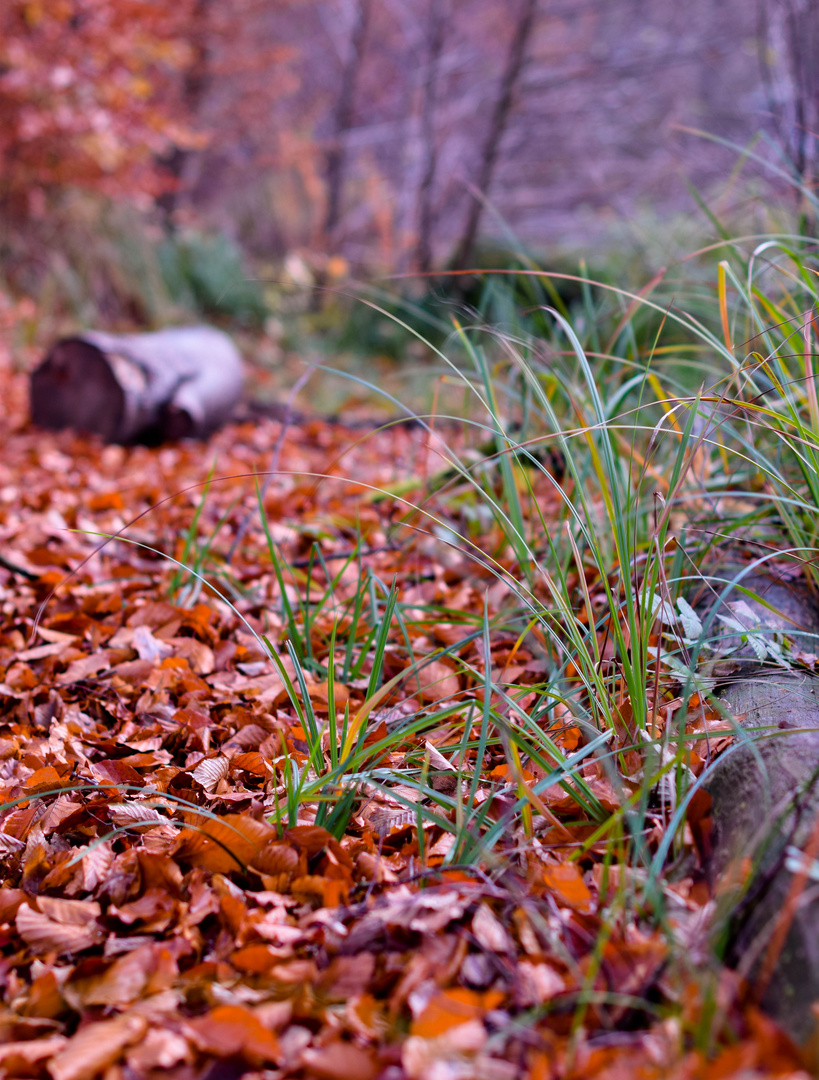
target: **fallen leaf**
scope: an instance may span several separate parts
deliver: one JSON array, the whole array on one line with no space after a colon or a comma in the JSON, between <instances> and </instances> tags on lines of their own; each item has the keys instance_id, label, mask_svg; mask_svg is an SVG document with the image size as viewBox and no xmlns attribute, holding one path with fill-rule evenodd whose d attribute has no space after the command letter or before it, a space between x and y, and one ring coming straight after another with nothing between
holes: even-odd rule
<instances>
[{"instance_id":1,"label":"fallen leaf","mask_svg":"<svg viewBox=\"0 0 819 1080\"><path fill-rule=\"evenodd\" d=\"M87 1025L79 1030L46 1067L54 1080L92 1080L119 1059L124 1048L138 1041L146 1031L147 1021L139 1015L127 1014L113 1019Z\"/></svg>"},{"instance_id":2,"label":"fallen leaf","mask_svg":"<svg viewBox=\"0 0 819 1080\"><path fill-rule=\"evenodd\" d=\"M206 759L199 763L191 772L194 779L209 793L215 793L221 782L226 779L230 771L230 761L227 757L220 755L213 758Z\"/></svg>"},{"instance_id":3,"label":"fallen leaf","mask_svg":"<svg viewBox=\"0 0 819 1080\"><path fill-rule=\"evenodd\" d=\"M510 936L486 903L482 903L473 916L472 923L472 931L480 945L486 950L508 954L514 952L514 945Z\"/></svg>"},{"instance_id":4,"label":"fallen leaf","mask_svg":"<svg viewBox=\"0 0 819 1080\"><path fill-rule=\"evenodd\" d=\"M257 1066L266 1063L275 1063L280 1059L281 1051L276 1036L264 1026L250 1010L241 1006L226 1005L216 1007L204 1016L188 1021L186 1027L198 1048L203 1052L213 1054L218 1057L229 1057L240 1055L251 1065Z\"/></svg>"},{"instance_id":5,"label":"fallen leaf","mask_svg":"<svg viewBox=\"0 0 819 1080\"><path fill-rule=\"evenodd\" d=\"M70 954L89 948L102 941L103 933L97 922L101 908L96 902L64 900L45 896L38 898L39 911L26 903L21 904L16 915L15 924L18 932L28 945L39 952L55 951Z\"/></svg>"},{"instance_id":6,"label":"fallen leaf","mask_svg":"<svg viewBox=\"0 0 819 1080\"><path fill-rule=\"evenodd\" d=\"M324 1046L317 1048L308 1048L302 1051L300 1060L303 1068L307 1070L309 1076L314 1077L318 1080L372 1080L382 1072L374 1049L367 1049L336 1039Z\"/></svg>"},{"instance_id":7,"label":"fallen leaf","mask_svg":"<svg viewBox=\"0 0 819 1080\"><path fill-rule=\"evenodd\" d=\"M592 896L577 865L573 863L551 864L543 868L543 876L546 887L564 903L578 911L586 913L592 911Z\"/></svg>"}]
</instances>

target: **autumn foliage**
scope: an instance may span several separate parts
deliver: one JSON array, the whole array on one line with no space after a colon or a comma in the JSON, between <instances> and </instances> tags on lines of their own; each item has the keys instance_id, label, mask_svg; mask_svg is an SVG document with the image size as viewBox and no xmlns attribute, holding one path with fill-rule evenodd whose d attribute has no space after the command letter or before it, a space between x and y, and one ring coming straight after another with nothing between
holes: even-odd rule
<instances>
[{"instance_id":1,"label":"autumn foliage","mask_svg":"<svg viewBox=\"0 0 819 1080\"><path fill-rule=\"evenodd\" d=\"M69 185L80 185L111 195L145 196L157 193L167 181L156 162L176 146L201 145L179 114L183 75L193 56L186 38L194 0L176 0L172 5L143 0L6 0L0 9L0 198L42 209L44 194Z\"/></svg>"}]
</instances>

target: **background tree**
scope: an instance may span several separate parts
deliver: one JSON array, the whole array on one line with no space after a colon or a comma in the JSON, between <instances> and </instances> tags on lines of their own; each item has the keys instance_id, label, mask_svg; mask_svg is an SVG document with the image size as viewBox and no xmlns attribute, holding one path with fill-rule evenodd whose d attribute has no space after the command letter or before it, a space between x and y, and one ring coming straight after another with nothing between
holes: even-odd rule
<instances>
[{"instance_id":1,"label":"background tree","mask_svg":"<svg viewBox=\"0 0 819 1080\"><path fill-rule=\"evenodd\" d=\"M815 181L819 172L819 8L810 0L760 0L758 7L761 67L770 111L780 143L798 178L810 184Z\"/></svg>"},{"instance_id":2,"label":"background tree","mask_svg":"<svg viewBox=\"0 0 819 1080\"><path fill-rule=\"evenodd\" d=\"M144 0L4 0L0 16L0 201L13 201L17 210L36 207L48 193L74 186L92 188L106 194L146 198L157 195L166 182L157 159L175 147L202 147L202 141L187 127L182 96L184 75L193 57L188 41L194 0L178 0L166 5Z\"/></svg>"}]
</instances>

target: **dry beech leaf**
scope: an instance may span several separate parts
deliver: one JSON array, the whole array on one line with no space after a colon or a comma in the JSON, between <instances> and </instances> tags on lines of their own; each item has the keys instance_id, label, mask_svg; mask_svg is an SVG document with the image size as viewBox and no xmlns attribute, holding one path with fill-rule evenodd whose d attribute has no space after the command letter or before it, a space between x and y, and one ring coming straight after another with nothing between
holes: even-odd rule
<instances>
[{"instance_id":1,"label":"dry beech leaf","mask_svg":"<svg viewBox=\"0 0 819 1080\"><path fill-rule=\"evenodd\" d=\"M66 1046L68 1039L62 1035L55 1035L50 1037L17 1042L8 1042L0 1046L0 1065L6 1075L23 1074L23 1065L31 1066L51 1058Z\"/></svg>"},{"instance_id":2,"label":"dry beech leaf","mask_svg":"<svg viewBox=\"0 0 819 1080\"><path fill-rule=\"evenodd\" d=\"M592 896L577 865L573 863L559 863L543 867L543 875L545 883L548 889L567 905L583 913L589 913L592 909Z\"/></svg>"},{"instance_id":3,"label":"dry beech leaf","mask_svg":"<svg viewBox=\"0 0 819 1080\"><path fill-rule=\"evenodd\" d=\"M57 789L63 787L70 786L71 780L64 780L53 766L46 766L35 771L26 781L26 790L34 793Z\"/></svg>"},{"instance_id":4,"label":"dry beech leaf","mask_svg":"<svg viewBox=\"0 0 819 1080\"><path fill-rule=\"evenodd\" d=\"M132 641L133 648L137 651L140 659L156 664L174 654L174 646L155 637L147 626L141 625L134 630Z\"/></svg>"},{"instance_id":5,"label":"dry beech leaf","mask_svg":"<svg viewBox=\"0 0 819 1080\"><path fill-rule=\"evenodd\" d=\"M524 960L517 963L517 973L521 983L519 999L521 1005L525 1007L532 1007L540 1005L564 991L566 987L564 979L549 965L545 963L534 963Z\"/></svg>"},{"instance_id":6,"label":"dry beech leaf","mask_svg":"<svg viewBox=\"0 0 819 1080\"><path fill-rule=\"evenodd\" d=\"M270 876L281 874L293 874L300 869L301 861L299 854L295 848L283 841L274 841L264 846L260 851L254 854L250 862L251 867L261 873Z\"/></svg>"},{"instance_id":7,"label":"dry beech leaf","mask_svg":"<svg viewBox=\"0 0 819 1080\"><path fill-rule=\"evenodd\" d=\"M428 663L412 674L409 685L416 694L424 701L437 702L456 696L460 690L460 680L454 669L444 661L436 660Z\"/></svg>"},{"instance_id":8,"label":"dry beech leaf","mask_svg":"<svg viewBox=\"0 0 819 1080\"><path fill-rule=\"evenodd\" d=\"M99 904L94 902L64 900L41 896L37 901L42 911L37 911L26 903L20 905L15 920L17 931L30 947L40 953L52 951L70 954L89 948L102 941L103 933L97 922L100 912Z\"/></svg>"},{"instance_id":9,"label":"dry beech leaf","mask_svg":"<svg viewBox=\"0 0 819 1080\"><path fill-rule=\"evenodd\" d=\"M474 1056L485 1046L489 1036L485 1026L480 1019L471 1019L450 1027L445 1027L437 1037L409 1036L402 1047L401 1060L406 1075L412 1080L424 1080L436 1076L436 1068L441 1061L449 1065L448 1059L455 1058L452 1069L444 1072L443 1076L488 1076L495 1080L499 1080L498 1073L491 1071L464 1071L459 1066L465 1065L468 1070L470 1065L478 1063L459 1060L464 1055ZM511 1080L508 1073L500 1080ZM490 1068L497 1062L492 1058Z\"/></svg>"},{"instance_id":10,"label":"dry beech leaf","mask_svg":"<svg viewBox=\"0 0 819 1080\"><path fill-rule=\"evenodd\" d=\"M261 944L252 944L231 954L230 963L240 971L250 974L263 974L276 964L280 958L269 946Z\"/></svg>"},{"instance_id":11,"label":"dry beech leaf","mask_svg":"<svg viewBox=\"0 0 819 1080\"><path fill-rule=\"evenodd\" d=\"M126 1057L127 1066L139 1075L149 1070L158 1069L171 1069L174 1065L192 1062L192 1054L189 1042L176 1032L166 1029L150 1028L139 1044L129 1050Z\"/></svg>"},{"instance_id":12,"label":"dry beech leaf","mask_svg":"<svg viewBox=\"0 0 819 1080\"><path fill-rule=\"evenodd\" d=\"M59 684L66 685L81 681L97 674L102 671L107 670L110 666L110 658L106 652L98 652L73 661L64 673L56 678Z\"/></svg>"},{"instance_id":13,"label":"dry beech leaf","mask_svg":"<svg viewBox=\"0 0 819 1080\"><path fill-rule=\"evenodd\" d=\"M48 1070L54 1080L92 1080L119 1059L124 1048L138 1041L147 1029L147 1021L139 1015L128 1014L106 1021L89 1024L78 1031L63 1049L49 1063Z\"/></svg>"},{"instance_id":14,"label":"dry beech leaf","mask_svg":"<svg viewBox=\"0 0 819 1080\"><path fill-rule=\"evenodd\" d=\"M502 1003L504 996L502 992L494 990L481 993L464 988L454 988L436 992L413 1022L411 1026L411 1034L428 1039L435 1038L447 1033L454 1027L476 1020L482 1020L486 1013Z\"/></svg>"},{"instance_id":15,"label":"dry beech leaf","mask_svg":"<svg viewBox=\"0 0 819 1080\"><path fill-rule=\"evenodd\" d=\"M197 830L182 829L175 848L175 858L205 869L220 873L229 873L249 866L268 843L276 838L276 830L265 822L242 815L230 814L222 817L217 821L204 817L197 817L193 823Z\"/></svg>"},{"instance_id":16,"label":"dry beech leaf","mask_svg":"<svg viewBox=\"0 0 819 1080\"><path fill-rule=\"evenodd\" d=\"M167 824L169 819L150 804L136 801L130 801L121 803L110 803L108 807L109 816L113 824L117 826L129 826L146 825L146 823Z\"/></svg>"},{"instance_id":17,"label":"dry beech leaf","mask_svg":"<svg viewBox=\"0 0 819 1080\"><path fill-rule=\"evenodd\" d=\"M6 857L15 855L27 846L24 841L5 833L0 833L0 856Z\"/></svg>"},{"instance_id":18,"label":"dry beech leaf","mask_svg":"<svg viewBox=\"0 0 819 1080\"><path fill-rule=\"evenodd\" d=\"M455 766L427 739L424 744L425 750L428 756L430 767L435 770L442 771L449 771L457 773Z\"/></svg>"},{"instance_id":19,"label":"dry beech leaf","mask_svg":"<svg viewBox=\"0 0 819 1080\"><path fill-rule=\"evenodd\" d=\"M83 854L81 864L83 888L87 893L92 893L107 879L115 858L111 842L101 844L97 843Z\"/></svg>"},{"instance_id":20,"label":"dry beech leaf","mask_svg":"<svg viewBox=\"0 0 819 1080\"><path fill-rule=\"evenodd\" d=\"M193 637L173 637L168 642L177 656L185 658L194 672L199 675L211 675L215 669L215 658L212 649L207 645Z\"/></svg>"},{"instance_id":21,"label":"dry beech leaf","mask_svg":"<svg viewBox=\"0 0 819 1080\"><path fill-rule=\"evenodd\" d=\"M24 662L40 660L50 656L58 656L65 651L70 645L76 641L76 638L71 637L66 641L58 642L46 644L29 648L19 652L15 656L15 660Z\"/></svg>"},{"instance_id":22,"label":"dry beech leaf","mask_svg":"<svg viewBox=\"0 0 819 1080\"><path fill-rule=\"evenodd\" d=\"M226 779L230 771L230 758L220 755L216 757L203 760L191 771L191 776L210 794L215 793L221 782Z\"/></svg>"},{"instance_id":23,"label":"dry beech leaf","mask_svg":"<svg viewBox=\"0 0 819 1080\"><path fill-rule=\"evenodd\" d=\"M231 761L232 766L234 770L242 770L250 773L256 776L264 776L268 774L268 770L264 758L260 752L247 752L234 755Z\"/></svg>"},{"instance_id":24,"label":"dry beech leaf","mask_svg":"<svg viewBox=\"0 0 819 1080\"><path fill-rule=\"evenodd\" d=\"M373 1080L382 1071L374 1050L361 1048L351 1043L335 1040L320 1048L308 1048L302 1051L300 1058L301 1066L307 1070L309 1075L320 1080Z\"/></svg>"},{"instance_id":25,"label":"dry beech leaf","mask_svg":"<svg viewBox=\"0 0 819 1080\"><path fill-rule=\"evenodd\" d=\"M472 931L482 948L491 951L507 954L514 954L514 944L509 934L486 903L481 903L474 915L472 921Z\"/></svg>"},{"instance_id":26,"label":"dry beech leaf","mask_svg":"<svg viewBox=\"0 0 819 1080\"><path fill-rule=\"evenodd\" d=\"M200 1051L220 1057L242 1056L248 1064L276 1063L280 1059L281 1051L276 1036L263 1025L253 1012L243 1006L226 1005L216 1007L204 1016L188 1021L186 1027Z\"/></svg>"},{"instance_id":27,"label":"dry beech leaf","mask_svg":"<svg viewBox=\"0 0 819 1080\"><path fill-rule=\"evenodd\" d=\"M130 1004L140 997L150 978L155 955L152 945L147 945L127 953L117 959L100 975L67 990L78 997L82 1006L120 1006Z\"/></svg>"}]
</instances>

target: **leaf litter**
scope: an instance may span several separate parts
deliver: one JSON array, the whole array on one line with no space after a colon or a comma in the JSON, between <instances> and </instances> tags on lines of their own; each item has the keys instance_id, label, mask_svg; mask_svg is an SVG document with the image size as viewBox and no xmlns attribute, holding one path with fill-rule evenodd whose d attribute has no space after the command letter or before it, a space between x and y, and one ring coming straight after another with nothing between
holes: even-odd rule
<instances>
[{"instance_id":1,"label":"leaf litter","mask_svg":"<svg viewBox=\"0 0 819 1080\"><path fill-rule=\"evenodd\" d=\"M668 925L662 930L648 907L624 903L641 890L640 873L617 861L615 837L600 830L629 796L627 770L618 789L592 753L577 772L603 818L583 812L569 781L534 790L553 763L521 758L499 736L480 741L488 665L493 715L509 724L543 681L543 658L513 634L498 632L487 655L480 623L502 609L506 588L463 551L440 542L424 527L395 532L408 507L378 491L396 490L431 453L422 431L395 427L368 437L317 420L287 430L276 475L241 549L225 564L230 530L257 508L252 472L263 468L282 429L273 421L227 427L206 446L110 448L71 435L34 434L24 426L21 383L13 381L0 422L0 606L0 853L0 1075L61 1080L236 1077L416 1080L772 1076L807 1076L795 1047L755 1007L745 985L709 958L707 928L713 902L696 867L709 828L701 800L686 834L685 873L663 883ZM566 754L582 753L589 736L555 707L553 741ZM623 701L617 745L637 772L644 762ZM402 618L388 626L374 673L379 622L393 581ZM727 743L725 726L702 705L691 720ZM353 776L331 772L346 740L359 753ZM464 838L491 829L497 842L467 859ZM682 702L667 696L654 710L659 731ZM200 570L222 596L168 562L165 554ZM647 843L657 846L668 816L660 801ZM696 1037L715 1008L723 1020L709 1041ZM211 461L215 476L243 474L246 479L201 485ZM456 826L468 809L477 818L472 833ZM93 557L101 535L116 534L137 521ZM697 631L691 612L680 609L687 636ZM272 641L280 663L270 663L263 640ZM374 609L369 625L355 605Z\"/></svg>"}]
</instances>

